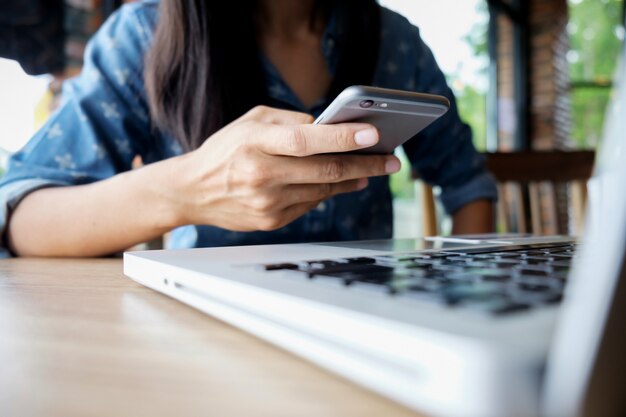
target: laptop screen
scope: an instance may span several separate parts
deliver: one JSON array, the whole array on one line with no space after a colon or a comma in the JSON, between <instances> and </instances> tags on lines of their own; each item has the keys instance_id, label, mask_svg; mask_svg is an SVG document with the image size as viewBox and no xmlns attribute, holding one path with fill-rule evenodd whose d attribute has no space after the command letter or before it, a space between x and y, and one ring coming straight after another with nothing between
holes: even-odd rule
<instances>
[{"instance_id":1,"label":"laptop screen","mask_svg":"<svg viewBox=\"0 0 626 417\"><path fill-rule=\"evenodd\" d=\"M549 417L564 416L602 416L625 415L626 403L622 390L626 383L626 361L624 357L626 338L621 324L626 313L626 278L624 261L626 248L626 43L622 48L612 101L607 110L607 120L601 149L597 157L595 174L589 185L589 206L584 239L579 258L575 262L566 290L565 298L558 322L551 352L548 358L544 395L544 414Z\"/></svg>"}]
</instances>

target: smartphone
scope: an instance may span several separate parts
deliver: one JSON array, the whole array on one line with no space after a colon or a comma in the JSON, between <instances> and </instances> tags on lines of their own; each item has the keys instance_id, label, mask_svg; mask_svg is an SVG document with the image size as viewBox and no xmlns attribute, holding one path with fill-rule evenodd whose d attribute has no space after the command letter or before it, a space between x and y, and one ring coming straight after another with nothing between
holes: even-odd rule
<instances>
[{"instance_id":1,"label":"smartphone","mask_svg":"<svg viewBox=\"0 0 626 417\"><path fill-rule=\"evenodd\" d=\"M374 126L380 131L380 142L374 146L357 151L358 153L391 154L396 147L407 141L442 116L449 110L450 104L448 99L442 96L365 86L350 86L340 93L324 112L315 120L314 124L332 124L350 122L359 122L368 123Z\"/></svg>"}]
</instances>

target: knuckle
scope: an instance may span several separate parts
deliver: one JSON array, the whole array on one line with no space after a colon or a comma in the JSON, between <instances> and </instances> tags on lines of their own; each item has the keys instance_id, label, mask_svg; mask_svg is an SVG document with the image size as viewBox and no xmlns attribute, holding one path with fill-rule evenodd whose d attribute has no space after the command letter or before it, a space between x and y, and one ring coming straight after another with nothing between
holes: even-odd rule
<instances>
[{"instance_id":1,"label":"knuckle","mask_svg":"<svg viewBox=\"0 0 626 417\"><path fill-rule=\"evenodd\" d=\"M344 161L340 157L336 157L330 159L323 167L322 178L332 182L337 182L343 178L346 169Z\"/></svg>"},{"instance_id":2,"label":"knuckle","mask_svg":"<svg viewBox=\"0 0 626 417\"><path fill-rule=\"evenodd\" d=\"M267 171L262 169L255 172L249 173L248 178L248 182L251 187L255 189L262 189L268 184L269 180L268 181L269 175L265 172Z\"/></svg>"},{"instance_id":3,"label":"knuckle","mask_svg":"<svg viewBox=\"0 0 626 417\"><path fill-rule=\"evenodd\" d=\"M269 109L269 107L262 105L257 105L248 111L247 115L251 118L253 119L257 119L261 118L265 115L266 115Z\"/></svg>"},{"instance_id":4,"label":"knuckle","mask_svg":"<svg viewBox=\"0 0 626 417\"><path fill-rule=\"evenodd\" d=\"M269 168L262 163L255 159L247 161L245 165L245 180L249 186L256 189L264 187L269 181L271 176Z\"/></svg>"},{"instance_id":5,"label":"knuckle","mask_svg":"<svg viewBox=\"0 0 626 417\"><path fill-rule=\"evenodd\" d=\"M277 216L269 216L262 218L259 222L259 229L262 231L272 231L277 229L281 227L283 222L281 218Z\"/></svg>"},{"instance_id":6,"label":"knuckle","mask_svg":"<svg viewBox=\"0 0 626 417\"><path fill-rule=\"evenodd\" d=\"M337 147L337 148L342 150L345 149L350 149L354 147L354 142L352 138L352 131L347 127L337 127L333 132L332 139Z\"/></svg>"},{"instance_id":7,"label":"knuckle","mask_svg":"<svg viewBox=\"0 0 626 417\"><path fill-rule=\"evenodd\" d=\"M297 156L302 156L307 154L307 138L306 134L301 126L293 126L288 129L286 140L286 147L289 154Z\"/></svg>"},{"instance_id":8,"label":"knuckle","mask_svg":"<svg viewBox=\"0 0 626 417\"><path fill-rule=\"evenodd\" d=\"M276 202L271 196L265 195L259 195L252 200L252 205L256 212L260 214L263 214L272 212Z\"/></svg>"},{"instance_id":9,"label":"knuckle","mask_svg":"<svg viewBox=\"0 0 626 417\"><path fill-rule=\"evenodd\" d=\"M250 141L244 140L240 140L235 146L237 147L236 151L239 156L248 160L253 160L257 152L254 146ZM245 131L242 133L247 134L251 130L251 126L248 126L246 122L246 126L244 126Z\"/></svg>"}]
</instances>

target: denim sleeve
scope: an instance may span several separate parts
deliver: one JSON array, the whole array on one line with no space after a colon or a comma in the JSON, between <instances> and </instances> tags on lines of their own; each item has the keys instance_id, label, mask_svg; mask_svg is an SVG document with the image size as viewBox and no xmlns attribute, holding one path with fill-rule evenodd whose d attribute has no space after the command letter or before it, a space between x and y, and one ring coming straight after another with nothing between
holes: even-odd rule
<instances>
[{"instance_id":1,"label":"denim sleeve","mask_svg":"<svg viewBox=\"0 0 626 417\"><path fill-rule=\"evenodd\" d=\"M413 40L417 45L415 58L418 65L414 80L415 91L447 96L451 104L450 110L445 115L404 145L404 149L414 169L425 182L442 187L441 200L447 213L452 214L465 205L475 200L484 199L495 201L497 197L497 189L493 178L486 169L484 159L475 149L472 142L472 133L470 127L461 121L454 95L450 88L431 51L421 38L418 28L413 27Z\"/></svg>"},{"instance_id":2,"label":"denim sleeve","mask_svg":"<svg viewBox=\"0 0 626 417\"><path fill-rule=\"evenodd\" d=\"M134 156L145 153L152 136L143 84L143 55L148 46L148 35L151 31L144 29L148 22L140 12L144 6L130 5L125 6L108 20L89 43L85 55L85 64L81 73L77 78L65 82L61 107L21 150L10 157L5 175L0 181L0 257L10 256L6 246L6 226L12 211L27 194L44 187L88 184L130 169Z\"/></svg>"}]
</instances>

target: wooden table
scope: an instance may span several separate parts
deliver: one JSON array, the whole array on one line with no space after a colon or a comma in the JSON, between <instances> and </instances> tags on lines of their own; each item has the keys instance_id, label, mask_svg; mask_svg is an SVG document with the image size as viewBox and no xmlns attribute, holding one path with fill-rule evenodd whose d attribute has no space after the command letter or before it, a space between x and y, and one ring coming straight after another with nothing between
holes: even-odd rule
<instances>
[{"instance_id":1,"label":"wooden table","mask_svg":"<svg viewBox=\"0 0 626 417\"><path fill-rule=\"evenodd\" d=\"M141 417L176 416L343 416L408 416L415 415L406 409L193 309L141 286L122 276L122 261L113 259L87 260L10 259L0 261L0 416L90 417L97 416Z\"/></svg>"}]
</instances>

